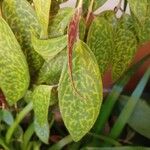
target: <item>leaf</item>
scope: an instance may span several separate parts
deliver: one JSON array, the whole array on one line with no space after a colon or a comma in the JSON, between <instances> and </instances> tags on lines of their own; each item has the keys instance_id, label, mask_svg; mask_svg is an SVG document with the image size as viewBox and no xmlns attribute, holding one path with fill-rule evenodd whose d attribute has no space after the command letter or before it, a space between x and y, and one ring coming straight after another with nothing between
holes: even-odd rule
<instances>
[{"instance_id":1,"label":"leaf","mask_svg":"<svg viewBox=\"0 0 150 150\"><path fill-rule=\"evenodd\" d=\"M41 30L42 28L41 36L39 37L43 38L47 38L48 36L48 32L49 16L50 12L51 0L33 0L35 7L36 13L39 21L41 25Z\"/></svg>"},{"instance_id":2,"label":"leaf","mask_svg":"<svg viewBox=\"0 0 150 150\"><path fill-rule=\"evenodd\" d=\"M91 129L97 118L101 106L102 100L102 83L98 66L95 58L93 54L90 50L88 46L84 43L82 41L78 40L74 47L73 52L73 60L72 73L74 80L75 85L78 90L82 94L82 98L75 92L73 87L72 86L70 76L68 70L67 63L65 66L62 73L58 90L59 104L61 114L65 124L74 141L78 141Z\"/></svg>"},{"instance_id":3,"label":"leaf","mask_svg":"<svg viewBox=\"0 0 150 150\"><path fill-rule=\"evenodd\" d=\"M0 110L2 116L2 120L8 125L11 125L14 121L14 120L13 116L11 112L7 110Z\"/></svg>"},{"instance_id":4,"label":"leaf","mask_svg":"<svg viewBox=\"0 0 150 150\"><path fill-rule=\"evenodd\" d=\"M93 9L95 10L102 6L107 0L96 0L94 4L94 8Z\"/></svg>"},{"instance_id":5,"label":"leaf","mask_svg":"<svg viewBox=\"0 0 150 150\"><path fill-rule=\"evenodd\" d=\"M79 38L82 40L84 40L85 35L86 31L86 24L84 18L82 18L80 19L79 28Z\"/></svg>"},{"instance_id":6,"label":"leaf","mask_svg":"<svg viewBox=\"0 0 150 150\"><path fill-rule=\"evenodd\" d=\"M129 5L131 9L131 10L133 13L138 19L141 24L143 24L144 23L146 18L145 18L147 14L147 10L148 2L147 0L141 0L143 1L139 0L128 0Z\"/></svg>"},{"instance_id":7,"label":"leaf","mask_svg":"<svg viewBox=\"0 0 150 150\"><path fill-rule=\"evenodd\" d=\"M64 35L59 37L46 40L42 40L37 38L37 37L33 35L32 38L32 42L34 49L38 54L42 56L44 60L48 62L50 60L53 58L60 52L65 48L66 48L67 44L67 35Z\"/></svg>"},{"instance_id":8,"label":"leaf","mask_svg":"<svg viewBox=\"0 0 150 150\"><path fill-rule=\"evenodd\" d=\"M39 35L41 31L39 23L35 12L31 5L25 0L4 0L2 4L2 10L3 16L11 28L20 44L24 53L26 56L29 66L31 75L32 75L40 68L43 63L43 59L35 52L32 46L31 39L31 33L33 32Z\"/></svg>"},{"instance_id":9,"label":"leaf","mask_svg":"<svg viewBox=\"0 0 150 150\"><path fill-rule=\"evenodd\" d=\"M133 114L131 115L129 121L128 119L128 124L136 131L146 137L150 139L150 122L149 118L150 114L150 106L144 101L139 101L138 105L137 105L135 110Z\"/></svg>"},{"instance_id":10,"label":"leaf","mask_svg":"<svg viewBox=\"0 0 150 150\"><path fill-rule=\"evenodd\" d=\"M74 12L74 9L70 8L63 8L65 9L60 9L57 14L57 15L52 18L51 19L49 26L49 31L48 29L49 33L49 37L52 38L64 35L67 27L70 21L72 16L73 16Z\"/></svg>"},{"instance_id":11,"label":"leaf","mask_svg":"<svg viewBox=\"0 0 150 150\"><path fill-rule=\"evenodd\" d=\"M133 129L137 132L146 137L150 139L150 122L149 118L150 114L150 108L149 104L145 101L141 99L139 99L137 104L134 110L134 111L130 117L128 121L128 123L132 129ZM121 96L119 99L119 105L121 108L125 106L127 101L128 101L130 97L126 96Z\"/></svg>"},{"instance_id":12,"label":"leaf","mask_svg":"<svg viewBox=\"0 0 150 150\"><path fill-rule=\"evenodd\" d=\"M67 56L66 52L67 50L65 49L59 53L52 59L47 62L45 62L39 71L36 81L37 84L44 84L51 85L58 84L59 80L62 70L64 63L65 61L66 63Z\"/></svg>"},{"instance_id":13,"label":"leaf","mask_svg":"<svg viewBox=\"0 0 150 150\"><path fill-rule=\"evenodd\" d=\"M109 135L111 137L115 139L119 137L119 136L122 132L122 131L130 117L134 111L136 105L138 101L138 100L142 94L145 87L149 79L150 75L150 69L148 69L145 73L143 77L142 78L133 92L130 98L125 106L122 111L118 118L115 122L114 126L113 126Z\"/></svg>"},{"instance_id":14,"label":"leaf","mask_svg":"<svg viewBox=\"0 0 150 150\"><path fill-rule=\"evenodd\" d=\"M103 75L107 68L110 63L111 57L113 53L112 54L113 48L113 29L111 24L106 20L102 17L97 17L92 23L89 30L87 39L87 43L96 57L101 73Z\"/></svg>"},{"instance_id":15,"label":"leaf","mask_svg":"<svg viewBox=\"0 0 150 150\"><path fill-rule=\"evenodd\" d=\"M34 123L35 131L37 135L40 139L42 141L45 143L48 143L49 136L49 132L48 117L48 113L50 101L50 99L52 87L47 85L40 85L38 86L34 89L34 90L32 94L33 107L35 116Z\"/></svg>"},{"instance_id":16,"label":"leaf","mask_svg":"<svg viewBox=\"0 0 150 150\"><path fill-rule=\"evenodd\" d=\"M95 147L87 147L80 149L83 150L149 150L149 148L148 147L144 147L130 146L122 146L120 147L113 147L115 148L111 147L105 147L107 148L103 147L102 148L98 147L97 148Z\"/></svg>"},{"instance_id":17,"label":"leaf","mask_svg":"<svg viewBox=\"0 0 150 150\"><path fill-rule=\"evenodd\" d=\"M126 71L130 63L131 63L135 53L137 49L137 45L136 36L135 38L134 33L129 30L126 26L126 24L124 27L122 20L119 22L115 33L114 44L115 45L113 53L112 62L112 76L114 81L120 78L122 74Z\"/></svg>"},{"instance_id":18,"label":"leaf","mask_svg":"<svg viewBox=\"0 0 150 150\"><path fill-rule=\"evenodd\" d=\"M19 45L13 33L5 21L1 18L0 19L0 63L0 87L2 90L8 103L11 105L12 105L22 98L27 90L29 85L29 72L26 60L24 54L23 54Z\"/></svg>"}]
</instances>

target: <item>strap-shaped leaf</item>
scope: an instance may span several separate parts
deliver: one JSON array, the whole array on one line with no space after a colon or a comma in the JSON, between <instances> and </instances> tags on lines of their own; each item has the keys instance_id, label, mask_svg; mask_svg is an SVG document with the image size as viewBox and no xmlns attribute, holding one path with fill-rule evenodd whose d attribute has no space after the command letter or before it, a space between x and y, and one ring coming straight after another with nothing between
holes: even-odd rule
<instances>
[{"instance_id":1,"label":"strap-shaped leaf","mask_svg":"<svg viewBox=\"0 0 150 150\"><path fill-rule=\"evenodd\" d=\"M146 18L145 18L147 14L148 2L148 0L141 0L143 1L139 0L128 0L131 10L136 17L137 17L141 24L143 24Z\"/></svg>"},{"instance_id":2,"label":"strap-shaped leaf","mask_svg":"<svg viewBox=\"0 0 150 150\"><path fill-rule=\"evenodd\" d=\"M65 124L74 141L79 141L92 127L96 120L97 116L98 116L102 101L102 85L101 78L97 62L93 54L90 50L88 46L84 43L82 41L78 40L74 47L73 52L73 60L72 73L76 89L81 93L82 97L77 94L72 86L67 63L66 64L63 70L63 72L61 76L60 83L58 91L59 99L59 105L61 114Z\"/></svg>"},{"instance_id":3,"label":"strap-shaped leaf","mask_svg":"<svg viewBox=\"0 0 150 150\"><path fill-rule=\"evenodd\" d=\"M113 58L112 67L112 74L113 80L117 80L126 70L131 62L133 58L137 48L137 41L135 35L134 37L134 33L129 30L126 26L127 25L123 25L123 21L121 20L122 21L118 23L118 26L116 30L114 41L114 48L113 55L112 60ZM124 19L125 21L127 20L125 19ZM124 17L126 17L125 15Z\"/></svg>"},{"instance_id":4,"label":"strap-shaped leaf","mask_svg":"<svg viewBox=\"0 0 150 150\"><path fill-rule=\"evenodd\" d=\"M29 72L26 60L24 55L13 33L5 21L1 18L0 19L0 87L2 90L6 98L7 102L11 105L13 104L23 97L28 87L29 83Z\"/></svg>"},{"instance_id":5,"label":"strap-shaped leaf","mask_svg":"<svg viewBox=\"0 0 150 150\"><path fill-rule=\"evenodd\" d=\"M74 9L70 8L62 8L64 9L60 9L56 16L55 15L53 19L52 17L50 22L49 29L49 37L57 37L63 35L64 35L66 29L70 21L72 16L73 16L74 12Z\"/></svg>"},{"instance_id":6,"label":"strap-shaped leaf","mask_svg":"<svg viewBox=\"0 0 150 150\"><path fill-rule=\"evenodd\" d=\"M59 37L46 40L43 40L39 39L33 35L32 38L32 43L35 51L39 54L47 61L53 58L54 57L60 52L67 46L67 35L61 36Z\"/></svg>"},{"instance_id":7,"label":"strap-shaped leaf","mask_svg":"<svg viewBox=\"0 0 150 150\"><path fill-rule=\"evenodd\" d=\"M66 52L67 50L65 49L59 53L52 59L47 62L44 63L42 67L39 71L38 76L36 80L36 83L39 84L47 84L49 85L58 84L62 70L64 63L65 62L66 62L67 55Z\"/></svg>"},{"instance_id":8,"label":"strap-shaped leaf","mask_svg":"<svg viewBox=\"0 0 150 150\"><path fill-rule=\"evenodd\" d=\"M93 52L96 57L101 73L103 74L107 68L110 62L113 50L113 28L111 24L105 19L102 17L97 17L93 22L89 30L87 39L87 43Z\"/></svg>"},{"instance_id":9,"label":"strap-shaped leaf","mask_svg":"<svg viewBox=\"0 0 150 150\"><path fill-rule=\"evenodd\" d=\"M48 32L49 16L50 12L51 0L33 0L35 7L36 13L39 21L41 25L42 30L41 34L41 38L47 38L48 36Z\"/></svg>"},{"instance_id":10,"label":"strap-shaped leaf","mask_svg":"<svg viewBox=\"0 0 150 150\"><path fill-rule=\"evenodd\" d=\"M49 133L48 116L48 112L50 101L51 92L52 88L51 86L44 85L40 85L38 86L34 89L34 90L32 94L33 106L34 111L35 115L34 125L35 129L35 131L37 135L44 143L48 143Z\"/></svg>"},{"instance_id":11,"label":"strap-shaped leaf","mask_svg":"<svg viewBox=\"0 0 150 150\"><path fill-rule=\"evenodd\" d=\"M38 35L39 35L41 31L40 29L40 25L37 18L36 14L34 10L28 1L24 0L4 0L2 4L2 10L3 16L13 31L22 48L22 49L27 57L27 59L29 66L31 74L32 74L40 68L43 63L43 60L34 50L31 43L31 30Z\"/></svg>"}]
</instances>

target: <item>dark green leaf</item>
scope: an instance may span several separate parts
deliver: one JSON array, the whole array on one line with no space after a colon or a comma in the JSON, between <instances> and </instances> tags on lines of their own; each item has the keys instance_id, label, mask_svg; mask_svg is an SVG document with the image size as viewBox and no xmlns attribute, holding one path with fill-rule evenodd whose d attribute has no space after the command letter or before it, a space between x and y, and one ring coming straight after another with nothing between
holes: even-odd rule
<instances>
[{"instance_id":1,"label":"dark green leaf","mask_svg":"<svg viewBox=\"0 0 150 150\"><path fill-rule=\"evenodd\" d=\"M29 72L26 60L24 55L13 33L5 21L1 18L0 19L0 63L0 87L2 90L6 98L7 102L11 105L13 104L23 97L25 94L29 85Z\"/></svg>"},{"instance_id":2,"label":"dark green leaf","mask_svg":"<svg viewBox=\"0 0 150 150\"><path fill-rule=\"evenodd\" d=\"M41 40L39 39L33 35L32 38L32 43L35 51L45 59L43 60L46 60L48 62L53 58L60 52L65 48L66 48L67 44L67 36L65 35L59 37L46 40Z\"/></svg>"},{"instance_id":3,"label":"dark green leaf","mask_svg":"<svg viewBox=\"0 0 150 150\"><path fill-rule=\"evenodd\" d=\"M82 150L149 150L149 148L147 147L138 147L134 146L136 147L127 146L125 147L116 147L112 148L114 147L110 147L104 148L106 147L101 148L99 147L100 148L96 147L98 148L94 147L96 148L92 147L82 148Z\"/></svg>"},{"instance_id":4,"label":"dark green leaf","mask_svg":"<svg viewBox=\"0 0 150 150\"><path fill-rule=\"evenodd\" d=\"M82 40L84 40L85 35L86 31L86 24L84 18L81 18L79 25L79 38Z\"/></svg>"},{"instance_id":5,"label":"dark green leaf","mask_svg":"<svg viewBox=\"0 0 150 150\"><path fill-rule=\"evenodd\" d=\"M113 53L113 28L111 24L106 20L102 17L97 17L92 23L91 27L90 27L87 39L87 43L93 52L96 57L100 70L102 74L106 71L107 68L110 63L111 57Z\"/></svg>"},{"instance_id":6,"label":"dark green leaf","mask_svg":"<svg viewBox=\"0 0 150 150\"><path fill-rule=\"evenodd\" d=\"M72 84L68 70L67 63L65 66L61 77L58 91L59 99L59 105L61 114L65 124L74 141L79 141L92 127L95 122L99 112L102 101L102 83L99 70L96 59L95 58L93 54L90 50L88 46L84 43L82 41L78 40L74 47L73 52L73 58L72 63L73 61L72 72L74 85L81 95L78 95L72 85Z\"/></svg>"},{"instance_id":7,"label":"dark green leaf","mask_svg":"<svg viewBox=\"0 0 150 150\"><path fill-rule=\"evenodd\" d=\"M131 114L129 121L128 119L128 123L135 131L148 138L150 138L150 122L149 118L150 114L150 107L148 103L146 101L142 100L138 100L138 102L132 115ZM119 103L120 109L125 106L126 102L128 101L130 97L126 96L122 96L118 99L120 100Z\"/></svg>"}]
</instances>

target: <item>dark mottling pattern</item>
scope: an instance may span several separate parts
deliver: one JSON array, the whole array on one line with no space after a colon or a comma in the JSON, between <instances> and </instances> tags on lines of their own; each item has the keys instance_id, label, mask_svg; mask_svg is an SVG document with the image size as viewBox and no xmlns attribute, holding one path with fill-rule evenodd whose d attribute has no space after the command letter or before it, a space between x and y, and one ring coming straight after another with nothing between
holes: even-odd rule
<instances>
[{"instance_id":1,"label":"dark mottling pattern","mask_svg":"<svg viewBox=\"0 0 150 150\"><path fill-rule=\"evenodd\" d=\"M81 93L83 97L87 97L84 99L78 95L77 94L72 86L69 74L67 62L64 68L61 76L60 83L58 91L59 99L59 105L60 109L64 122L74 141L79 141L92 127L95 122L97 117L99 113L102 100L102 85L100 73L95 57L86 44L79 40L75 45L74 49L73 50L73 70L72 72L74 80L75 85L77 89Z\"/></svg>"},{"instance_id":2,"label":"dark mottling pattern","mask_svg":"<svg viewBox=\"0 0 150 150\"><path fill-rule=\"evenodd\" d=\"M13 104L23 97L28 87L29 83L29 72L26 60L24 55L13 33L5 21L1 18L0 19L0 63L0 87L2 90L6 98L7 102L11 105Z\"/></svg>"}]
</instances>

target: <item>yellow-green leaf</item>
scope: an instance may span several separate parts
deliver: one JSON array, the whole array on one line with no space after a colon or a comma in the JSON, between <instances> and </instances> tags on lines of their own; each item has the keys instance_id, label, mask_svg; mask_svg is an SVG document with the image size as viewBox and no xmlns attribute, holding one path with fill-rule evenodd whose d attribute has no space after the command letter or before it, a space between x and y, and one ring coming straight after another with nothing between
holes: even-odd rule
<instances>
[{"instance_id":1,"label":"yellow-green leaf","mask_svg":"<svg viewBox=\"0 0 150 150\"><path fill-rule=\"evenodd\" d=\"M36 13L39 21L41 25L42 30L41 34L41 38L47 38L48 36L48 32L49 16L50 12L51 0L33 0L35 7Z\"/></svg>"},{"instance_id":2,"label":"yellow-green leaf","mask_svg":"<svg viewBox=\"0 0 150 150\"><path fill-rule=\"evenodd\" d=\"M50 101L52 87L47 85L40 85L36 87L33 92L32 95L33 106L35 117L34 121L35 131L37 135L44 143L48 143L49 134L50 132L49 133L48 117L48 113Z\"/></svg>"},{"instance_id":3,"label":"yellow-green leaf","mask_svg":"<svg viewBox=\"0 0 150 150\"><path fill-rule=\"evenodd\" d=\"M24 55L13 33L6 22L1 18L0 19L0 87L2 90L6 98L7 102L11 105L18 101L20 99L24 96L28 88L29 84L29 72L27 63Z\"/></svg>"},{"instance_id":4,"label":"yellow-green leaf","mask_svg":"<svg viewBox=\"0 0 150 150\"><path fill-rule=\"evenodd\" d=\"M52 38L60 36L65 34L66 29L74 13L74 9L72 8L62 8L64 9L60 9L56 15L52 18L51 18L49 26L49 37Z\"/></svg>"},{"instance_id":5,"label":"yellow-green leaf","mask_svg":"<svg viewBox=\"0 0 150 150\"><path fill-rule=\"evenodd\" d=\"M80 92L81 96L76 93L72 85L72 81L71 81L67 63L66 64L63 70L61 77L58 91L60 111L65 124L74 141L78 141L91 129L95 122L99 113L102 101L102 84L101 77L98 65L94 55L93 54L85 43L79 40L75 43L73 51L72 70L72 73L74 82L76 89Z\"/></svg>"},{"instance_id":6,"label":"yellow-green leaf","mask_svg":"<svg viewBox=\"0 0 150 150\"><path fill-rule=\"evenodd\" d=\"M64 35L59 37L46 40L42 40L37 38L37 37L33 35L32 38L32 43L35 51L44 58L47 62L54 57L60 52L67 46L67 35Z\"/></svg>"}]
</instances>

